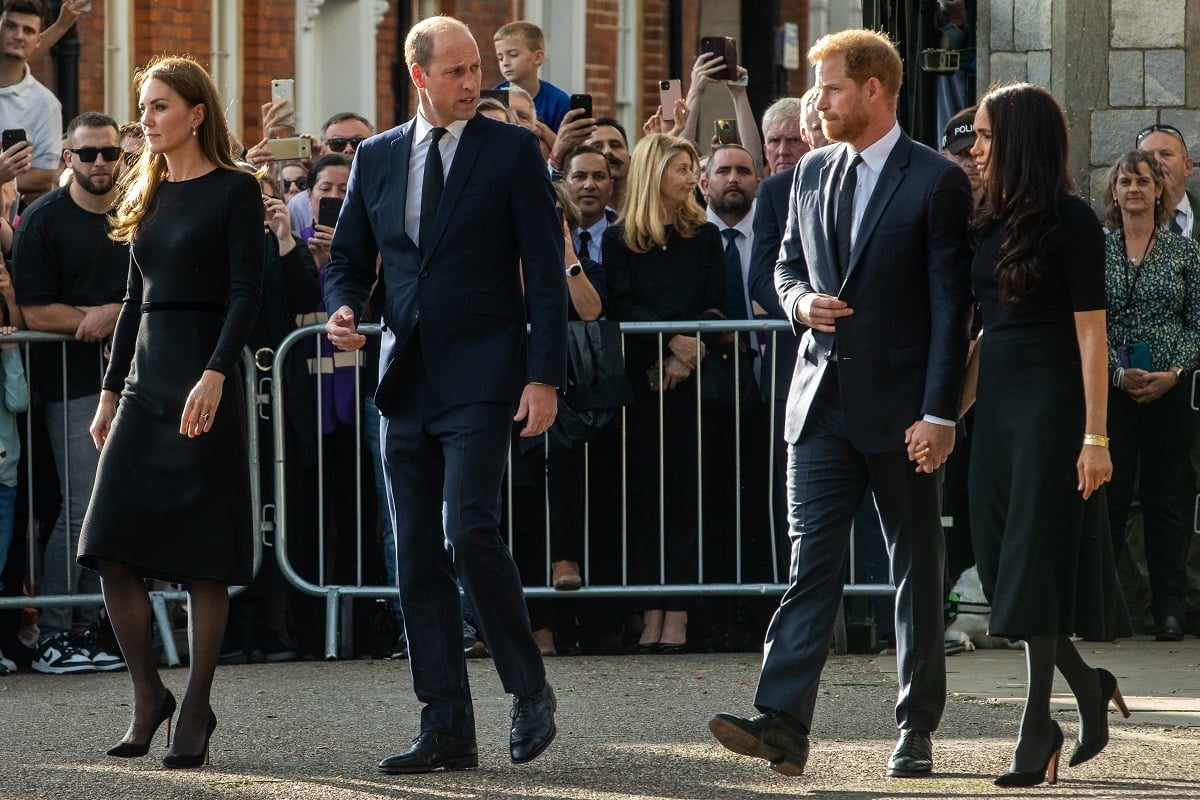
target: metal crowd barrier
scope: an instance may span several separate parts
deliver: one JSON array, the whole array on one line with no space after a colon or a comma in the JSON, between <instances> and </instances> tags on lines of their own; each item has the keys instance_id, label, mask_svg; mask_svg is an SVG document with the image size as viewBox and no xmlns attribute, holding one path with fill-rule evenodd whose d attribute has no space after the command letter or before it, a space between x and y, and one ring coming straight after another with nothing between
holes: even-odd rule
<instances>
[{"instance_id":1,"label":"metal crowd barrier","mask_svg":"<svg viewBox=\"0 0 1200 800\"><path fill-rule=\"evenodd\" d=\"M593 542L589 522L590 479L588 454L585 448L583 560L580 566L585 585L579 591L561 592L551 586L549 502L546 496L544 541L546 585L524 587L527 598L614 597L640 595L700 596L779 595L787 589L787 575L781 574L776 529L776 448L785 445L776 439L776 403L766 401L769 441L766 448L769 540L771 548L772 580L744 581L742 559L741 491L735 491L735 579L730 582L705 582L703 460L701 429L705 411L700 388L704 362L698 364L696 386L698 453L696 475L700 487L697 512L698 522L697 582L690 584L667 584L663 495L661 491L657 525L659 540L659 583L630 584L629 571L630 538L644 521L629 519L626 409L621 411L621 522L620 531L621 581L601 586L590 581ZM285 363L290 350L308 340L317 342L309 347L320 348L324 325L308 325L290 333L274 353L271 396L273 409L276 507L275 551L281 573L299 591L326 599L326 659L337 659L341 600L351 598L396 598L397 590L392 586L370 585L363 582L363 539L361 503L358 508L355 550L357 558L355 583L323 583L326 562L323 475L317 478L317 576L300 574L289 546L288 505L299 500L287 496L285 470L288 456L285 439ZM755 332L770 337L770 353L778 343L778 332L791 330L783 320L658 323L621 323L622 341L629 334L657 334L661 350L664 339L679 333L694 337L699 348L702 333ZM852 540L849 580L844 589L846 595L890 595L896 590L893 585L857 583ZM356 438L354 472L356 494L362 496L362 402L355 405ZM774 358L767 357L761 367L760 378L772 390L766 395L773 398L776 381L790 377L776 375ZM733 419L739 421L735 433L735 452L742 453L740 398L735 398ZM324 403L319 381L314 381L318 426ZM380 335L379 325L361 325L358 331L372 337ZM361 359L355 371L356 396L362 397ZM734 466L734 487L741 486L741 458ZM508 541L513 546L512 506L510 502ZM660 447L662 453L662 397L659 393ZM318 436L317 470L321 469L323 454ZM735 386L741 367L740 359L734 359ZM663 465L660 457L659 469L661 490ZM509 498L512 492L510 470Z\"/></svg>"},{"instance_id":2,"label":"metal crowd barrier","mask_svg":"<svg viewBox=\"0 0 1200 800\"><path fill-rule=\"evenodd\" d=\"M253 416L261 398L256 391L254 362L250 350L243 350L242 361L248 422L247 443L250 460L250 480L254 527L253 569L256 576L262 560L262 532L271 526L263 517L262 489L259 479L258 427ZM27 585L36 585L35 577L40 576L38 537L34 508L34 459L32 414L26 413L25 438L26 495L28 510L25 580ZM167 602L186 600L186 591L175 589L150 592L155 622L162 642L164 659L169 666L178 666L181 662L174 640ZM61 595L24 595L0 597L0 609L42 608L70 606L103 605L103 595L98 593L76 593L72 591ZM70 335L28 331L21 331L5 336L5 342L18 342L23 348L27 382L33 387L34 375L30 357L30 345L61 343L61 373L64 398L67 384L66 343L79 343ZM72 493L70 458L70 448L63 444L65 484L60 487L63 498L60 514L66 515L67 534L62 554L45 553L45 558L60 557L65 561L66 573L69 577L77 555L71 545L71 515L69 499ZM107 364L103 351L104 344L97 344L97 376L102 376ZM63 403L64 435L68 432L67 404ZM245 587L231 587L231 593L235 594Z\"/></svg>"}]
</instances>

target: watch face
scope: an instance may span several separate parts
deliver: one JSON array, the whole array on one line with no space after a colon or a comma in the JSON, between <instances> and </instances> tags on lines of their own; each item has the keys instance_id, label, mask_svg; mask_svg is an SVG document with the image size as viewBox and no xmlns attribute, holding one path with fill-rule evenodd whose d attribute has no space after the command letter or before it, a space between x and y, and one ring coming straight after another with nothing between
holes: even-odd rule
<instances>
[{"instance_id":1,"label":"watch face","mask_svg":"<svg viewBox=\"0 0 1200 800\"><path fill-rule=\"evenodd\" d=\"M567 275L573 277L579 274L582 270L581 264L573 264L566 269Z\"/></svg>"}]
</instances>

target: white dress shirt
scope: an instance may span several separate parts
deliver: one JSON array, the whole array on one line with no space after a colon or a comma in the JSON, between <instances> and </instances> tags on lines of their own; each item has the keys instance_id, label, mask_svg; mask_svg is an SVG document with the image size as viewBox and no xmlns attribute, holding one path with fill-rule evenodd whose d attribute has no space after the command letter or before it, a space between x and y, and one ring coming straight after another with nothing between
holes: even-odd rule
<instances>
[{"instance_id":1,"label":"white dress shirt","mask_svg":"<svg viewBox=\"0 0 1200 800\"><path fill-rule=\"evenodd\" d=\"M586 229L576 229L573 235L573 244L577 255L589 257L593 262L602 263L602 256L601 239L609 224L607 215L602 215L599 221ZM579 243L582 230L589 232L590 239L587 253L580 252Z\"/></svg>"},{"instance_id":2,"label":"white dress shirt","mask_svg":"<svg viewBox=\"0 0 1200 800\"><path fill-rule=\"evenodd\" d=\"M1178 223L1182 230L1182 235L1187 238L1192 238L1195 223L1193 210L1186 193L1172 212L1172 219Z\"/></svg>"},{"instance_id":3,"label":"white dress shirt","mask_svg":"<svg viewBox=\"0 0 1200 800\"><path fill-rule=\"evenodd\" d=\"M852 252L865 211L885 164L901 135L901 129L897 121L885 135L859 153L851 147L849 152L862 156L862 161L857 168L857 187L854 195L850 250Z\"/></svg>"},{"instance_id":4,"label":"white dress shirt","mask_svg":"<svg viewBox=\"0 0 1200 800\"><path fill-rule=\"evenodd\" d=\"M424 177L424 170L432 137L433 125L426 120L418 109L411 135L412 141L410 154L408 180L404 220L404 228L406 233L413 242L420 245L419 241L421 209L421 195ZM454 156L467 121L460 120L446 125L447 133L439 140L439 149L442 159L444 177L449 174Z\"/></svg>"}]
</instances>

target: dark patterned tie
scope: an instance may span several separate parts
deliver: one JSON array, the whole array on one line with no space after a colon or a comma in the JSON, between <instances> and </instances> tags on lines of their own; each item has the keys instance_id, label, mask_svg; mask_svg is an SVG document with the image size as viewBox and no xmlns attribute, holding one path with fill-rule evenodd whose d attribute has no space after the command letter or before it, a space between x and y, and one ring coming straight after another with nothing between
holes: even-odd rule
<instances>
[{"instance_id":1,"label":"dark patterned tie","mask_svg":"<svg viewBox=\"0 0 1200 800\"><path fill-rule=\"evenodd\" d=\"M857 166L862 163L862 156L856 154L848 166L842 178L837 200L835 227L839 274L839 279L844 279L848 271L851 247L851 234L853 219L853 203L857 182Z\"/></svg>"},{"instance_id":2,"label":"dark patterned tie","mask_svg":"<svg viewBox=\"0 0 1200 800\"><path fill-rule=\"evenodd\" d=\"M444 187L443 163L439 147L439 141L448 130L436 126L432 131L432 138L424 167L422 184L421 207L419 230L419 246L423 253L427 246L428 238L432 236L434 224Z\"/></svg>"},{"instance_id":3,"label":"dark patterned tie","mask_svg":"<svg viewBox=\"0 0 1200 800\"><path fill-rule=\"evenodd\" d=\"M579 245L577 255L581 257L586 257L591 259L590 247L591 235L587 230L582 230L578 236Z\"/></svg>"},{"instance_id":4,"label":"dark patterned tie","mask_svg":"<svg viewBox=\"0 0 1200 800\"><path fill-rule=\"evenodd\" d=\"M733 320L747 319L744 282L743 278L740 255L737 245L737 240L741 235L740 231L733 228L727 228L722 233L726 242L724 250L725 262L726 291L725 306L726 318Z\"/></svg>"},{"instance_id":5,"label":"dark patterned tie","mask_svg":"<svg viewBox=\"0 0 1200 800\"><path fill-rule=\"evenodd\" d=\"M1171 213L1171 219L1168 226L1171 231L1182 236L1183 232L1183 227L1179 220L1179 217L1181 213L1177 208Z\"/></svg>"}]
</instances>

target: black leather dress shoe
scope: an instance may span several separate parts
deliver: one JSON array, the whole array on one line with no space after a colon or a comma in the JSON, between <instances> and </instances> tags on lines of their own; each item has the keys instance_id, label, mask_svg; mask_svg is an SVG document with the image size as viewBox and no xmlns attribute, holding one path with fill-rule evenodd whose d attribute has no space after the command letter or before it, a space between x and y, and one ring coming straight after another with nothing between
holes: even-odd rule
<instances>
[{"instance_id":1,"label":"black leather dress shoe","mask_svg":"<svg viewBox=\"0 0 1200 800\"><path fill-rule=\"evenodd\" d=\"M557 705L553 690L547 681L541 693L527 697L515 696L511 712L510 749L511 760L515 763L524 763L532 760L542 753L555 738L556 730L554 715Z\"/></svg>"},{"instance_id":2,"label":"black leather dress shoe","mask_svg":"<svg viewBox=\"0 0 1200 800\"><path fill-rule=\"evenodd\" d=\"M478 766L477 742L473 739L460 738L432 731L423 731L413 742L413 746L405 752L386 758L379 763L378 770L386 774L408 774L423 773L441 770L447 771L473 769Z\"/></svg>"},{"instance_id":3,"label":"black leather dress shoe","mask_svg":"<svg viewBox=\"0 0 1200 800\"><path fill-rule=\"evenodd\" d=\"M1173 616L1165 616L1159 623L1156 630L1156 641L1164 641L1175 642L1182 641L1184 637L1184 633L1181 625L1178 619Z\"/></svg>"},{"instance_id":4,"label":"black leather dress shoe","mask_svg":"<svg viewBox=\"0 0 1200 800\"><path fill-rule=\"evenodd\" d=\"M903 730L901 734L898 743L889 760L887 774L892 777L919 777L929 775L932 771L932 746L930 734L924 731L912 730Z\"/></svg>"},{"instance_id":5,"label":"black leather dress shoe","mask_svg":"<svg viewBox=\"0 0 1200 800\"><path fill-rule=\"evenodd\" d=\"M727 749L737 754L765 759L772 770L788 776L799 776L803 774L809 752L808 732L803 725L780 711L772 710L749 719L726 713L718 713L710 719L708 726L715 738Z\"/></svg>"}]
</instances>

